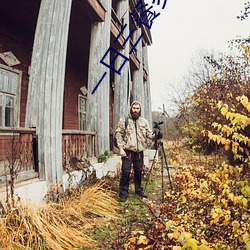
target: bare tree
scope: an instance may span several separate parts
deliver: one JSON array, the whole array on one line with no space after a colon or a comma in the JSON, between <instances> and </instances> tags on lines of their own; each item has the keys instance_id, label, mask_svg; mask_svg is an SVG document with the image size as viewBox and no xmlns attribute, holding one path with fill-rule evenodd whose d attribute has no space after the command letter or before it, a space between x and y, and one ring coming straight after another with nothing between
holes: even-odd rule
<instances>
[{"instance_id":1,"label":"bare tree","mask_svg":"<svg viewBox=\"0 0 250 250\"><path fill-rule=\"evenodd\" d=\"M248 17L250 13L250 2L248 1L249 2L245 2L244 5L244 9L245 10L241 11L241 15L239 16L236 17L241 20L242 21L243 21L248 18Z\"/></svg>"},{"instance_id":2,"label":"bare tree","mask_svg":"<svg viewBox=\"0 0 250 250\"><path fill-rule=\"evenodd\" d=\"M7 161L4 167L5 171L6 183L6 202L9 207L15 207L16 205L16 201L14 195L15 183L18 173L20 170L21 166L19 158L19 151L18 149L20 145L18 135L15 134L14 129L12 131L12 135L9 143L7 147L5 148Z\"/></svg>"}]
</instances>

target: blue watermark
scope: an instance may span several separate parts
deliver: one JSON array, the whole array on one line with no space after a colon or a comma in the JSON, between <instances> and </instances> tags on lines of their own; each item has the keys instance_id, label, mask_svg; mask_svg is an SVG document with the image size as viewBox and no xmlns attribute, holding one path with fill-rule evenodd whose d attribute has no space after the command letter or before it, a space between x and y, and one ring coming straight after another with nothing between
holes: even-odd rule
<instances>
[{"instance_id":1,"label":"blue watermark","mask_svg":"<svg viewBox=\"0 0 250 250\"><path fill-rule=\"evenodd\" d=\"M148 8L145 8L149 5L147 4L143 4L142 0L139 0L133 12L130 12L132 22L138 27L141 28L141 24L151 29L153 22L160 14L152 10L153 6L153 5ZM116 73L120 75L121 74L121 70L125 64L129 59L118 51L111 47L109 47L107 51L102 58L100 62L101 63ZM108 64L104 61L111 51L115 53L115 56L113 60ZM118 68L120 69L116 69L112 66L118 57L122 57L122 62L120 67ZM141 39L143 37L144 33L142 33L135 43L134 45L129 52L130 55L134 50L138 43ZM107 72L105 72L91 93L93 95L96 90L105 76L106 76ZM120 37L127 26L127 24L125 24L118 35L114 41L115 44L119 38ZM122 45L124 47L127 42L131 36L134 32L134 30L132 30ZM155 4L160 5L160 0L153 0L151 4ZM164 0L163 3L162 9L164 9L166 4L167 0Z\"/></svg>"}]
</instances>

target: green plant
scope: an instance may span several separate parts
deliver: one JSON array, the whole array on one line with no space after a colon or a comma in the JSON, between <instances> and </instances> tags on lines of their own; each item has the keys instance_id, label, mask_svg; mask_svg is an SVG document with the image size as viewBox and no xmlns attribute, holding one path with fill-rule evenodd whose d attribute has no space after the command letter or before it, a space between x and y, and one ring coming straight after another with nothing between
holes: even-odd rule
<instances>
[{"instance_id":1,"label":"green plant","mask_svg":"<svg viewBox=\"0 0 250 250\"><path fill-rule=\"evenodd\" d=\"M104 150L104 153L98 156L98 163L105 162L112 156L110 152L111 151L106 150L105 152Z\"/></svg>"}]
</instances>

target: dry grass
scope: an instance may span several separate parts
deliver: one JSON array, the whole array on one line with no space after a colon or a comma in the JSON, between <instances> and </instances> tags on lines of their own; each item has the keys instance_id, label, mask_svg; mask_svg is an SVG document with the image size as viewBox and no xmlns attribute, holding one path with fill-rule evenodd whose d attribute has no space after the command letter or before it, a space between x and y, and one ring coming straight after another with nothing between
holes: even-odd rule
<instances>
[{"instance_id":1,"label":"dry grass","mask_svg":"<svg viewBox=\"0 0 250 250\"><path fill-rule=\"evenodd\" d=\"M119 219L118 210L119 208L116 200L112 192L104 188L104 182L100 182L84 190L76 190L72 191L70 196L65 197L58 203L51 203L44 206L24 205L10 211L5 215L0 218L0 249L31 249L55 249L59 250L64 249L77 249L77 246L84 246L94 248L95 242L87 236L88 229L93 228L96 216L100 220Z\"/></svg>"}]
</instances>

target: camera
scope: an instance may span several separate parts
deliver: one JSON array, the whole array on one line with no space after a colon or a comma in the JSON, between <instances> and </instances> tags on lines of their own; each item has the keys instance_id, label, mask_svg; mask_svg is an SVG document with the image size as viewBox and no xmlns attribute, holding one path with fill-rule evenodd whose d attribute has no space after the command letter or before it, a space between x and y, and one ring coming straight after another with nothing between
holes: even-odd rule
<instances>
[{"instance_id":1,"label":"camera","mask_svg":"<svg viewBox=\"0 0 250 250\"><path fill-rule=\"evenodd\" d=\"M154 129L156 129L161 130L160 125L164 124L163 123L163 121L157 122L158 121L154 121Z\"/></svg>"},{"instance_id":2,"label":"camera","mask_svg":"<svg viewBox=\"0 0 250 250\"><path fill-rule=\"evenodd\" d=\"M156 138L156 140L161 139L163 138L163 134L161 132L160 124L161 126L163 123L163 121L157 122L159 121L154 121L154 129L155 129L154 133L156 136L155 140Z\"/></svg>"}]
</instances>

